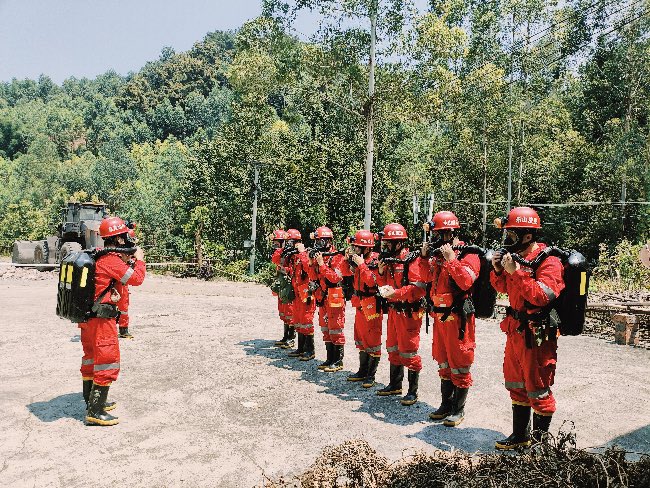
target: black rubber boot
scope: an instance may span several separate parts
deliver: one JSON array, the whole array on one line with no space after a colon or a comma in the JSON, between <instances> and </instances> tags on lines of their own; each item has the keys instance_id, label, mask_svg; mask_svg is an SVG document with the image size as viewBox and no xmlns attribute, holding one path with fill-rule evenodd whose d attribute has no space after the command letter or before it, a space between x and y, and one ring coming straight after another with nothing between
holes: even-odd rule
<instances>
[{"instance_id":1,"label":"black rubber boot","mask_svg":"<svg viewBox=\"0 0 650 488\"><path fill-rule=\"evenodd\" d=\"M296 332L294 327L290 325L287 325L288 329L288 334L287 339L285 343L279 347L283 349L288 349L293 348L295 344Z\"/></svg>"},{"instance_id":2,"label":"black rubber boot","mask_svg":"<svg viewBox=\"0 0 650 488\"><path fill-rule=\"evenodd\" d=\"M402 393L402 385L404 373L404 367L400 365L396 365L390 364L390 380L389 384L384 388L377 391L376 393L378 396L401 395Z\"/></svg>"},{"instance_id":3,"label":"black rubber boot","mask_svg":"<svg viewBox=\"0 0 650 488\"><path fill-rule=\"evenodd\" d=\"M460 424L464 419L464 408L465 406L469 388L460 388L456 387L454 390L452 412L446 417L444 421L444 425L450 427L454 427Z\"/></svg>"},{"instance_id":4,"label":"black rubber boot","mask_svg":"<svg viewBox=\"0 0 650 488\"><path fill-rule=\"evenodd\" d=\"M331 365L333 361L334 347L334 345L330 342L325 342L326 351L327 353L327 357L326 361L320 364L317 369L322 370Z\"/></svg>"},{"instance_id":5,"label":"black rubber boot","mask_svg":"<svg viewBox=\"0 0 650 488\"><path fill-rule=\"evenodd\" d=\"M289 327L285 322L284 327L284 334L282 338L273 344L277 347L281 347L285 345L288 339L288 333Z\"/></svg>"},{"instance_id":6,"label":"black rubber boot","mask_svg":"<svg viewBox=\"0 0 650 488\"><path fill-rule=\"evenodd\" d=\"M305 344L305 340L306 336L304 334L298 333L298 341L297 339L298 344L297 349L288 353L288 357L299 357L303 355Z\"/></svg>"},{"instance_id":7,"label":"black rubber boot","mask_svg":"<svg viewBox=\"0 0 650 488\"><path fill-rule=\"evenodd\" d=\"M531 443L530 439L529 430L531 407L522 405L512 404L513 420L513 433L507 438L496 442L495 449L500 450L512 450L518 448L524 448L529 447Z\"/></svg>"},{"instance_id":8,"label":"black rubber boot","mask_svg":"<svg viewBox=\"0 0 650 488\"><path fill-rule=\"evenodd\" d=\"M440 407L435 411L430 413L429 417L434 420L440 420L445 418L452 412L453 402L453 395L455 388L452 381L445 379L441 379L441 391L442 401Z\"/></svg>"},{"instance_id":9,"label":"black rubber boot","mask_svg":"<svg viewBox=\"0 0 650 488\"><path fill-rule=\"evenodd\" d=\"M333 353L333 361L328 367L324 368L324 372L335 372L339 371L343 369L344 349L344 345L333 345L334 352Z\"/></svg>"},{"instance_id":10,"label":"black rubber boot","mask_svg":"<svg viewBox=\"0 0 650 488\"><path fill-rule=\"evenodd\" d=\"M552 415L540 415L534 411L533 416L533 422L532 441L535 443L539 443L544 441L547 436L552 419Z\"/></svg>"},{"instance_id":11,"label":"black rubber boot","mask_svg":"<svg viewBox=\"0 0 650 488\"><path fill-rule=\"evenodd\" d=\"M352 374L347 377L347 381L355 382L362 381L367 377L368 370L369 356L365 351L359 351L359 370L355 373Z\"/></svg>"},{"instance_id":12,"label":"black rubber boot","mask_svg":"<svg viewBox=\"0 0 650 488\"><path fill-rule=\"evenodd\" d=\"M365 388L371 388L375 383L375 377L376 373L380 360L380 356L369 356L367 377L363 380L362 386Z\"/></svg>"},{"instance_id":13,"label":"black rubber boot","mask_svg":"<svg viewBox=\"0 0 650 488\"><path fill-rule=\"evenodd\" d=\"M401 399L401 404L405 406L410 406L417 402L418 396L417 396L419 377L419 372L408 370L408 378L409 386L407 394Z\"/></svg>"},{"instance_id":14,"label":"black rubber boot","mask_svg":"<svg viewBox=\"0 0 650 488\"><path fill-rule=\"evenodd\" d=\"M128 327L119 327L119 336L120 338L133 339L134 337L129 332Z\"/></svg>"},{"instance_id":15,"label":"black rubber boot","mask_svg":"<svg viewBox=\"0 0 650 488\"><path fill-rule=\"evenodd\" d=\"M93 384L90 394L88 408L85 421L87 425L91 425L110 426L119 423L118 418L107 413L104 408L110 386L101 386Z\"/></svg>"},{"instance_id":16,"label":"black rubber boot","mask_svg":"<svg viewBox=\"0 0 650 488\"><path fill-rule=\"evenodd\" d=\"M311 360L315 358L315 352L314 335L305 335L304 351L302 355L298 358L302 361L307 361Z\"/></svg>"},{"instance_id":17,"label":"black rubber boot","mask_svg":"<svg viewBox=\"0 0 650 488\"><path fill-rule=\"evenodd\" d=\"M83 395L86 406L86 408L88 407L91 389L93 384L93 380L83 380ZM115 402L110 402L106 401L104 405L104 410L109 411L115 409L117 405Z\"/></svg>"}]
</instances>

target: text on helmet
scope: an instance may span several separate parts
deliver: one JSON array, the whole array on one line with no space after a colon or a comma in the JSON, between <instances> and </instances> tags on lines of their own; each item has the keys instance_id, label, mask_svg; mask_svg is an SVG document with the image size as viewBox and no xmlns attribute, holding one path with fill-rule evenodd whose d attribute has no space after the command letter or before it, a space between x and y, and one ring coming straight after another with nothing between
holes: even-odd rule
<instances>
[{"instance_id":1,"label":"text on helmet","mask_svg":"<svg viewBox=\"0 0 650 488\"><path fill-rule=\"evenodd\" d=\"M536 217L516 217L515 221L516 223L520 223L537 224L538 222L538 218Z\"/></svg>"}]
</instances>

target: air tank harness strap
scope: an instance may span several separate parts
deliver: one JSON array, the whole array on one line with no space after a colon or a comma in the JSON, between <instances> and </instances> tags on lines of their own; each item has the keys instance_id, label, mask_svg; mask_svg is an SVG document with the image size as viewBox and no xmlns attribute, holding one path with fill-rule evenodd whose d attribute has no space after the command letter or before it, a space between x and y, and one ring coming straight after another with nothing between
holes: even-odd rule
<instances>
[{"instance_id":1,"label":"air tank harness strap","mask_svg":"<svg viewBox=\"0 0 650 488\"><path fill-rule=\"evenodd\" d=\"M530 314L525 311L520 311L508 306L506 309L506 315L512 317L519 322L518 332L525 334L525 339L526 347L531 349L535 344L539 346L542 342L554 336L559 324L557 313L554 309L545 308L538 312ZM529 324L534 323L535 333Z\"/></svg>"},{"instance_id":2,"label":"air tank harness strap","mask_svg":"<svg viewBox=\"0 0 650 488\"><path fill-rule=\"evenodd\" d=\"M459 294L454 297L451 307L443 307L431 305L429 308L432 312L444 314L440 319L442 322L446 321L451 314L452 313L458 314L460 319L459 336L459 340L463 340L465 336L467 317L475 313L474 305L471 297Z\"/></svg>"},{"instance_id":3,"label":"air tank harness strap","mask_svg":"<svg viewBox=\"0 0 650 488\"><path fill-rule=\"evenodd\" d=\"M117 307L113 304L104 304L100 302L103 298L110 290L113 286L117 280L112 279L107 287L98 297L93 304L89 317L90 318L117 318L119 314Z\"/></svg>"}]
</instances>

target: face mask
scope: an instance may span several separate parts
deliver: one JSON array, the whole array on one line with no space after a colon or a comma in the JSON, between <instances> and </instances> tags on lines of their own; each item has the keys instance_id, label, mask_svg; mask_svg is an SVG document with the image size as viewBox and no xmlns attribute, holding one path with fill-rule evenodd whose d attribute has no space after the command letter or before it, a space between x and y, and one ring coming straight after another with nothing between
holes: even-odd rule
<instances>
[{"instance_id":1,"label":"face mask","mask_svg":"<svg viewBox=\"0 0 650 488\"><path fill-rule=\"evenodd\" d=\"M323 239L316 239L314 243L315 244L314 248L325 251L329 250L331 247L331 241L328 239Z\"/></svg>"},{"instance_id":2,"label":"face mask","mask_svg":"<svg viewBox=\"0 0 650 488\"><path fill-rule=\"evenodd\" d=\"M382 241L381 250L381 257L392 257L396 255L399 251L401 246L399 242L389 241Z\"/></svg>"},{"instance_id":3,"label":"face mask","mask_svg":"<svg viewBox=\"0 0 650 488\"><path fill-rule=\"evenodd\" d=\"M453 240L453 233L444 230L442 231L431 231L431 239L429 243L432 248L438 248L445 244L450 244ZM449 239L445 239L445 237L449 237Z\"/></svg>"},{"instance_id":4,"label":"face mask","mask_svg":"<svg viewBox=\"0 0 650 488\"><path fill-rule=\"evenodd\" d=\"M530 242L524 243L522 241L523 237L530 232L525 229L521 230L517 229L518 230L504 230L504 240L503 245L509 252L513 253L517 253L529 246Z\"/></svg>"}]
</instances>

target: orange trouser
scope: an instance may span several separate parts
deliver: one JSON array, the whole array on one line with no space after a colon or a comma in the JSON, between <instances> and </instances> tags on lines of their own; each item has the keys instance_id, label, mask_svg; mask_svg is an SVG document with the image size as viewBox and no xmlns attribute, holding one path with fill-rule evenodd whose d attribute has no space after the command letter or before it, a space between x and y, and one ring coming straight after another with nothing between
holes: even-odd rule
<instances>
[{"instance_id":1,"label":"orange trouser","mask_svg":"<svg viewBox=\"0 0 650 488\"><path fill-rule=\"evenodd\" d=\"M117 380L120 369L120 353L116 322L114 318L94 318L85 323L79 324L81 331L81 339L83 351L82 365L80 371L84 379L93 379L96 384L103 386L110 385L110 383Z\"/></svg>"},{"instance_id":2,"label":"orange trouser","mask_svg":"<svg viewBox=\"0 0 650 488\"><path fill-rule=\"evenodd\" d=\"M296 297L293 302L293 308L292 325L294 325L296 332L305 335L313 335L314 333L313 319L315 311L315 302L312 298L308 303L304 302L298 297Z\"/></svg>"},{"instance_id":3,"label":"orange trouser","mask_svg":"<svg viewBox=\"0 0 650 488\"><path fill-rule=\"evenodd\" d=\"M356 309L354 328L354 338L356 347L360 350L364 351L373 356L377 357L381 357L382 314L374 319L368 320L360 307Z\"/></svg>"},{"instance_id":4,"label":"orange trouser","mask_svg":"<svg viewBox=\"0 0 650 488\"><path fill-rule=\"evenodd\" d=\"M422 318L417 312L411 315L401 312L397 312L393 308L389 308L387 326L387 336L386 347L389 357L389 361L391 364L404 366L410 370L419 372L422 368L422 360L418 353L420 338L420 331L422 323Z\"/></svg>"},{"instance_id":5,"label":"orange trouser","mask_svg":"<svg viewBox=\"0 0 650 488\"><path fill-rule=\"evenodd\" d=\"M475 322L474 315L467 316L464 338L459 340L459 330L462 322L457 314L450 314L445 321L440 320L443 314L433 314L434 320L432 347L432 354L439 367L438 373L441 378L451 380L456 387L463 388L469 388L472 384L470 369L474 361L475 339Z\"/></svg>"},{"instance_id":6,"label":"orange trouser","mask_svg":"<svg viewBox=\"0 0 650 488\"><path fill-rule=\"evenodd\" d=\"M519 404L529 405L540 415L552 415L556 409L555 399L550 388L553 384L557 357L557 342L555 338L544 342L539 346L527 348L525 342L525 333L513 332L507 336L504 357L503 369L506 388L510 391L512 401Z\"/></svg>"}]
</instances>

